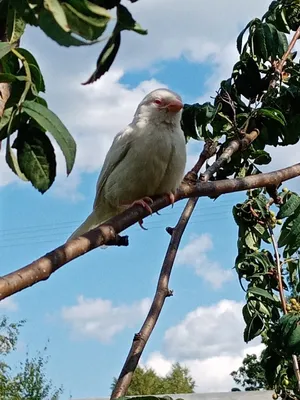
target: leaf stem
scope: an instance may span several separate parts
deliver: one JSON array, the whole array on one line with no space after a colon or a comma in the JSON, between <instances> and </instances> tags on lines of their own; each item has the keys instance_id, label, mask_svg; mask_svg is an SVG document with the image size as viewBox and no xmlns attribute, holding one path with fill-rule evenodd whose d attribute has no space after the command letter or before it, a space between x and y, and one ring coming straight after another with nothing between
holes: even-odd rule
<instances>
[{"instance_id":1,"label":"leaf stem","mask_svg":"<svg viewBox=\"0 0 300 400\"><path fill-rule=\"evenodd\" d=\"M12 49L11 52L15 54L17 58L21 61L24 67L26 76L26 81L24 90L17 105L18 107L19 108L20 108L23 102L24 102L29 91L32 83L32 80L30 68L28 63L25 57L20 54L16 49Z\"/></svg>"}]
</instances>

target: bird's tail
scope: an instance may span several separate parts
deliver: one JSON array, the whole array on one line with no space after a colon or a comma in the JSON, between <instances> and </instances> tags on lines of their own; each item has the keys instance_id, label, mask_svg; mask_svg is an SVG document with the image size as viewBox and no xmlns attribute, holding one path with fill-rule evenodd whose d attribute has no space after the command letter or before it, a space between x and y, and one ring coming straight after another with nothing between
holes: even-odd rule
<instances>
[{"instance_id":1,"label":"bird's tail","mask_svg":"<svg viewBox=\"0 0 300 400\"><path fill-rule=\"evenodd\" d=\"M94 211L87 217L87 218L73 233L67 240L68 241L82 235L83 234L93 229L97 226L104 222L101 217L101 221Z\"/></svg>"}]
</instances>

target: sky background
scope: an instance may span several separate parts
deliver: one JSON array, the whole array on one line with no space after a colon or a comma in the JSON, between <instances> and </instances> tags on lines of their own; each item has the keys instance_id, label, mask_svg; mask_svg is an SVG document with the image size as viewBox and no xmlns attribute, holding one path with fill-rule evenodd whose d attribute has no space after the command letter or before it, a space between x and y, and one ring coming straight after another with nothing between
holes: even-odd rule
<instances>
[{"instance_id":1,"label":"sky background","mask_svg":"<svg viewBox=\"0 0 300 400\"><path fill-rule=\"evenodd\" d=\"M149 91L162 86L178 91L186 103L210 101L221 80L230 76L232 66L237 59L235 44L236 36L249 20L264 13L269 2L261 0L214 0L208 1L190 0L183 5L171 0L140 0L134 4L127 3L136 19L149 31L148 36L140 36L131 32L124 33L121 49L113 68L100 81L88 86L80 85L90 76L101 48L97 45L84 48L61 48L36 28L28 28L21 45L31 51L38 60L46 81L46 98L51 109L58 114L76 139L78 150L75 168L66 179L64 159L58 150L58 176L50 190L44 195L16 178L6 165L4 150L0 152L1 225L0 229L1 275L23 266L63 243L70 234L90 212L94 197L96 181L106 153L115 134L130 122L137 105ZM130 247L97 249L63 267L48 280L0 302L0 310L14 321L25 318L27 322L22 330L17 351L9 358L13 366L25 357L26 351L32 356L50 340L48 347L50 358L47 370L55 385L64 385L63 399L108 396L113 377L118 375L129 350L134 333L138 331L148 310L169 239L164 227L174 225L184 205L183 201L145 220L146 232L135 226L129 228ZM189 367L199 392L228 391L235 385L229 373L239 367L245 354L262 351L258 339L245 346L242 339L244 325L241 314L244 296L233 269L236 252L237 229L231 215L232 206L243 199L243 194L231 194L219 198L214 202L209 199L201 199L183 238L170 283L175 295L167 299L159 321L142 357L142 364L154 368L161 376L168 372L172 363L177 361ZM273 161L269 170L299 161L299 145L289 148L272 150ZM202 145L191 141L188 146L188 167L194 164Z\"/></svg>"}]
</instances>

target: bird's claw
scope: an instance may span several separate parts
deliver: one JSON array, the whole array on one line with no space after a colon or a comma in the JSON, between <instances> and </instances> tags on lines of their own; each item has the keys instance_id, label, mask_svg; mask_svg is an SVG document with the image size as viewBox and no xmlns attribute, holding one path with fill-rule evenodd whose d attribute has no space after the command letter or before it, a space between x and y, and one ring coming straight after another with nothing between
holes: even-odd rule
<instances>
[{"instance_id":1,"label":"bird's claw","mask_svg":"<svg viewBox=\"0 0 300 400\"><path fill-rule=\"evenodd\" d=\"M170 201L172 208L174 207L175 197L174 193L172 192L167 193L166 195Z\"/></svg>"},{"instance_id":2,"label":"bird's claw","mask_svg":"<svg viewBox=\"0 0 300 400\"><path fill-rule=\"evenodd\" d=\"M153 200L149 197L145 197L139 200L134 201L131 205L132 206L136 205L140 205L148 211L151 216L153 212L151 208L148 203L153 204ZM143 226L143 220L138 221L138 222L140 226L143 230L149 230Z\"/></svg>"},{"instance_id":3,"label":"bird's claw","mask_svg":"<svg viewBox=\"0 0 300 400\"><path fill-rule=\"evenodd\" d=\"M139 220L141 221L138 221L140 227L144 230L149 230L143 226L143 220Z\"/></svg>"}]
</instances>

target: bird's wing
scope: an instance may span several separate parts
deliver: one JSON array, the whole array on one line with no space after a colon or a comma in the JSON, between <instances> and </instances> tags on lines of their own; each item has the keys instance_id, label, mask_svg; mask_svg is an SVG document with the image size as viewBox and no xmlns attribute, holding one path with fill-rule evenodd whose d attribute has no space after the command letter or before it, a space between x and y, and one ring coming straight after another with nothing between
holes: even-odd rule
<instances>
[{"instance_id":1,"label":"bird's wing","mask_svg":"<svg viewBox=\"0 0 300 400\"><path fill-rule=\"evenodd\" d=\"M132 141L134 138L134 128L130 125L124 130L117 134L107 154L100 174L97 183L96 190L96 194L94 204L94 209L99 202L99 198L104 185L106 181L112 172L119 163L124 159L128 152L130 148Z\"/></svg>"}]
</instances>

